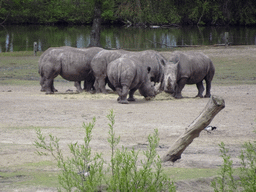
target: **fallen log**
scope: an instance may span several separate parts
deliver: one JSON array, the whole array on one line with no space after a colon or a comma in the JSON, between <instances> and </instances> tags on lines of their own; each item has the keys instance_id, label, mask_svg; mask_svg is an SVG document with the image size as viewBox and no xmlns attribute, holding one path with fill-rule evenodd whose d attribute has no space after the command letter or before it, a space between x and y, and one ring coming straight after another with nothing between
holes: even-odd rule
<instances>
[{"instance_id":1,"label":"fallen log","mask_svg":"<svg viewBox=\"0 0 256 192\"><path fill-rule=\"evenodd\" d=\"M181 158L181 155L186 148L191 144L194 138L199 137L200 132L206 127L208 126L217 113L221 111L225 106L225 102L224 101L221 97L215 96L211 96L211 97L208 102L204 109L198 117L186 128L184 133L179 137L169 149L167 153L162 157L162 162L170 161L174 162Z\"/></svg>"},{"instance_id":2,"label":"fallen log","mask_svg":"<svg viewBox=\"0 0 256 192\"><path fill-rule=\"evenodd\" d=\"M233 43L229 42L225 44L215 44L213 45L214 47L219 46L228 46L232 44Z\"/></svg>"}]
</instances>

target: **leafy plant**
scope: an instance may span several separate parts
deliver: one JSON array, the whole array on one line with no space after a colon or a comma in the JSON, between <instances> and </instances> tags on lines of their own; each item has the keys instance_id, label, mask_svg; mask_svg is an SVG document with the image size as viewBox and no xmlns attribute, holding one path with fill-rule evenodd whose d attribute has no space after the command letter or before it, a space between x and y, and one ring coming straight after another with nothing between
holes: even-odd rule
<instances>
[{"instance_id":1,"label":"leafy plant","mask_svg":"<svg viewBox=\"0 0 256 192\"><path fill-rule=\"evenodd\" d=\"M147 150L143 152L144 160L139 161L138 156L140 151L136 151L133 149L130 151L126 148L122 146L121 150L119 149L115 149L120 140L120 137L115 138L115 134L113 130L114 122L114 117L113 110L111 110L109 115L107 116L111 123L109 125L110 128L108 141L110 144L112 152L111 157L111 165L110 165L112 173L111 177L109 181L107 181L108 191L175 191L175 186L170 180L163 172L163 170L160 157L157 154L156 149L159 143L158 131L159 130L155 129L154 134L148 136L148 146ZM139 169L138 167L142 167Z\"/></svg>"},{"instance_id":2,"label":"leafy plant","mask_svg":"<svg viewBox=\"0 0 256 192\"><path fill-rule=\"evenodd\" d=\"M233 166L233 162L231 159L230 155L228 155L228 151L229 151L225 146L225 145L222 141L221 144L219 144L221 155L221 156L223 159L223 164L221 167L220 171L220 175L216 180L212 182L212 187L213 187L215 192L222 191L220 192L229 191L235 191L237 187L235 181L234 183L233 169L232 164Z\"/></svg>"},{"instance_id":3,"label":"leafy plant","mask_svg":"<svg viewBox=\"0 0 256 192\"><path fill-rule=\"evenodd\" d=\"M49 143L46 142L44 137L40 129L36 130L38 140L34 142L35 146L44 152L37 150L38 155L46 155L51 154L57 162L58 167L61 171L58 177L58 181L62 188L66 191L71 191L75 189L79 191L84 191L84 189L91 191L96 191L101 184L103 177L103 160L100 154L96 153L96 155L92 157L91 150L89 144L91 140L92 129L94 128L95 122L95 118L93 118L93 121L87 125L83 124L83 128L85 129L84 145L79 145L77 142L73 144L69 144L69 149L73 157L65 159L59 145L59 140L56 136L49 135L50 141ZM58 190L61 191L61 189Z\"/></svg>"},{"instance_id":4,"label":"leafy plant","mask_svg":"<svg viewBox=\"0 0 256 192\"><path fill-rule=\"evenodd\" d=\"M246 142L243 146L244 149L241 151L241 155L239 157L241 161L240 163L241 167L238 170L238 179L235 179L233 164L233 163L229 154L228 156L228 150L223 142L219 145L220 147L221 156L223 159L223 166L222 164L220 174L212 183L212 187L213 187L215 192L219 192L230 191L232 192L237 191L241 191L252 192L256 191L256 142L254 141L253 143L249 142Z\"/></svg>"},{"instance_id":5,"label":"leafy plant","mask_svg":"<svg viewBox=\"0 0 256 192\"><path fill-rule=\"evenodd\" d=\"M93 118L92 122L87 124L82 124L85 131L84 143L80 146L78 142L68 145L72 156L65 159L59 145L59 139L49 134L49 143L47 142L40 129L36 129L37 139L34 144L39 150L36 151L40 155L44 155L51 154L57 162L57 164L61 171L58 178L59 183L62 188L59 188L59 191L63 190L68 191L102 191L103 181L105 181L107 187L106 191L176 191L175 186L163 172L160 158L156 151L159 141L157 128L155 129L154 134L148 136L148 146L147 150L143 152L145 159L140 161L138 160L139 152L134 149L130 151L123 146L121 149L116 148L120 141L120 137L116 137L114 131L115 117L112 109L107 117L110 121L109 126L109 135L108 140L111 150L111 159L109 165L106 169L103 169L104 162L101 154L96 153L96 155L92 157L91 149L89 144L92 138L92 130L95 125L95 118Z\"/></svg>"}]
</instances>

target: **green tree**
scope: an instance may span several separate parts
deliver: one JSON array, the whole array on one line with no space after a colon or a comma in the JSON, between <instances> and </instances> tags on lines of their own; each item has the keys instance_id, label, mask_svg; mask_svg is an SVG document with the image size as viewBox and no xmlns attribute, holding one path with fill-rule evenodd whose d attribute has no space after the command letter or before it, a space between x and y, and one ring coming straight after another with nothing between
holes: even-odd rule
<instances>
[{"instance_id":1,"label":"green tree","mask_svg":"<svg viewBox=\"0 0 256 192\"><path fill-rule=\"evenodd\" d=\"M0 23L6 20L6 23L29 23L52 24L60 24L64 23L73 24L92 24L95 17L95 6L99 4L100 15L103 23L113 23L121 21L125 23L136 25L166 24L199 25L255 25L256 23L256 1L254 0L198 0L115 0L0 0Z\"/></svg>"}]
</instances>

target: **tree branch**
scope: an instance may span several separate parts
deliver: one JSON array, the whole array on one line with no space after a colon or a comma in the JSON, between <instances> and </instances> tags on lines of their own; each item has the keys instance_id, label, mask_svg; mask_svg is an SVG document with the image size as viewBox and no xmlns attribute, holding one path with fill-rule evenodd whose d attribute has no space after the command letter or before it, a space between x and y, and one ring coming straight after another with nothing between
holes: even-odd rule
<instances>
[{"instance_id":1,"label":"tree branch","mask_svg":"<svg viewBox=\"0 0 256 192\"><path fill-rule=\"evenodd\" d=\"M9 12L5 19L1 24L0 22L0 25L3 25L7 19L10 14L10 12Z\"/></svg>"},{"instance_id":2,"label":"tree branch","mask_svg":"<svg viewBox=\"0 0 256 192\"><path fill-rule=\"evenodd\" d=\"M169 161L175 162L177 160L181 158L181 155L186 148L191 144L194 138L199 137L200 132L206 127L208 126L217 113L221 111L225 106L225 104L224 100L220 97L216 96L212 96L209 100L206 106L199 116L190 124L188 128L186 128L184 133L179 137L169 149L169 151L162 157L162 161L164 162Z\"/></svg>"}]
</instances>

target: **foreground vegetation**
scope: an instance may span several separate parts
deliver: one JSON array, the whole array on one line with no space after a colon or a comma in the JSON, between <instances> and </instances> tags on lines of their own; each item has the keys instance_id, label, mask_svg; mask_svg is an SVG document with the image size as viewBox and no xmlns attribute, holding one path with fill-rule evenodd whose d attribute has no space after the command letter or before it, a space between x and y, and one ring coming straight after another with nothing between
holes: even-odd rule
<instances>
[{"instance_id":1,"label":"foreground vegetation","mask_svg":"<svg viewBox=\"0 0 256 192\"><path fill-rule=\"evenodd\" d=\"M148 135L148 145L147 150L143 152L144 160L138 160L138 156L140 151L132 150L122 147L121 151L117 146L120 141L120 137L116 137L114 132L115 116L112 109L107 117L109 121L109 136L107 140L110 145L111 157L108 167L104 169L104 164L106 164L102 155L97 153L93 156L89 145L92 138L92 131L95 125L95 118L88 125L82 124L85 131L84 144L80 145L77 142L73 144L69 144L69 148L72 156L64 160L59 144L59 139L49 134L50 142L47 143L39 128L37 131L37 139L34 144L39 150L37 151L39 155L44 155L51 154L57 162L60 172L58 179L60 186L59 190L71 191L75 189L79 191L167 191L176 191L174 183L169 180L170 176L164 173L159 155L157 155L156 149L159 144L158 131L156 128L153 135ZM220 169L219 175L211 182L215 192L234 191L256 191L256 140L254 143L246 142L240 156L241 162L241 166L237 170L233 169L233 163L226 147L224 143L219 144L221 156L223 159L223 163ZM237 175L239 176L236 180Z\"/></svg>"},{"instance_id":2,"label":"foreground vegetation","mask_svg":"<svg viewBox=\"0 0 256 192\"><path fill-rule=\"evenodd\" d=\"M60 23L77 24L91 24L94 16L94 6L95 2L100 2L103 21L106 23L117 23L117 22L137 24L179 24L220 25L256 25L256 16L255 14L256 4L254 0L244 0L246 1L236 0L230 1L226 0L222 1L218 0L214 1L200 0L163 0L159 1L151 0L105 0L101 1L95 0L29 0L11 0L13 1L3 0L0 3L0 22L13 23L19 24L23 23L42 24L56 24Z\"/></svg>"},{"instance_id":3,"label":"foreground vegetation","mask_svg":"<svg viewBox=\"0 0 256 192\"><path fill-rule=\"evenodd\" d=\"M229 151L227 147L226 149L225 143L223 143L219 144L221 155L223 159L223 163L220 169L219 176L212 181L212 185L211 185L214 189L215 192L219 192L230 191L234 192L239 191L252 192L256 191L256 141L252 142L247 142L243 145L243 149L239 157L240 159L240 166L236 172L235 174L235 170L233 167L233 160L232 162L231 157L228 153Z\"/></svg>"},{"instance_id":4,"label":"foreground vegetation","mask_svg":"<svg viewBox=\"0 0 256 192\"><path fill-rule=\"evenodd\" d=\"M50 142L47 142L40 129L37 130L37 139L34 144L38 149L38 155L44 155L51 154L57 162L60 172L58 179L60 186L59 191L64 190L70 192L74 190L83 191L159 191L175 191L174 185L166 174L164 174L160 158L155 149L159 146L158 130L156 129L153 135L148 135L148 140L149 144L147 150L143 152L144 159L139 161L138 156L140 152L133 149L130 151L126 148L118 149L117 146L120 141L120 137L116 137L114 131L115 117L112 109L107 117L110 121L109 126L109 134L108 141L110 145L111 153L110 163L105 162L101 154L92 155L92 151L90 145L92 138L92 131L95 125L96 120L94 117L91 123L83 124L85 131L84 143L80 145L78 142L69 144L69 147L71 155L66 159L64 157L60 147L58 138L50 134ZM106 163L108 167L104 169ZM102 186L106 184L106 188Z\"/></svg>"}]
</instances>

